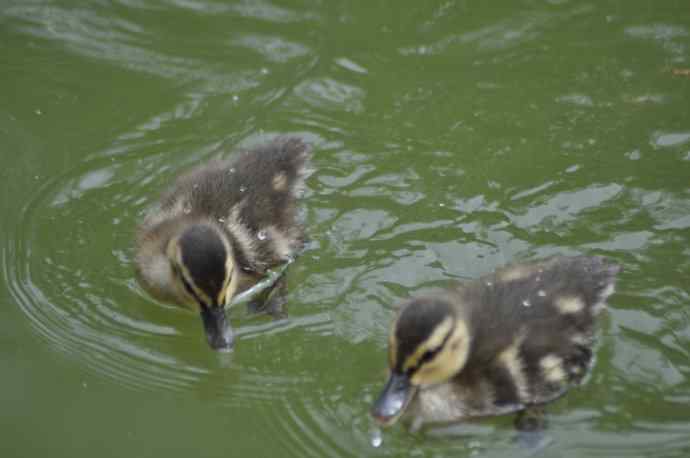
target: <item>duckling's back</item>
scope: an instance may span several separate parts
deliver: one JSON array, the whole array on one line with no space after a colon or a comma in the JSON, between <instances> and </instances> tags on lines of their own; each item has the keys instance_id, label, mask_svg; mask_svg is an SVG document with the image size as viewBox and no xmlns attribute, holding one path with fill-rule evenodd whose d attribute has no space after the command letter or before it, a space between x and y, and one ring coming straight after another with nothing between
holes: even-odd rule
<instances>
[{"instance_id":1,"label":"duckling's back","mask_svg":"<svg viewBox=\"0 0 690 458\"><path fill-rule=\"evenodd\" d=\"M297 204L305 186L305 180L311 172L309 165L311 154L310 148L298 138L279 138L269 143L240 152L230 159L211 161L179 177L173 186L161 198L160 211L148 217L149 225L158 223L162 219L169 218L213 219L229 233L235 258L243 269L261 273L266 269L293 256L302 246L304 238L303 226L297 219Z\"/></svg>"}]
</instances>

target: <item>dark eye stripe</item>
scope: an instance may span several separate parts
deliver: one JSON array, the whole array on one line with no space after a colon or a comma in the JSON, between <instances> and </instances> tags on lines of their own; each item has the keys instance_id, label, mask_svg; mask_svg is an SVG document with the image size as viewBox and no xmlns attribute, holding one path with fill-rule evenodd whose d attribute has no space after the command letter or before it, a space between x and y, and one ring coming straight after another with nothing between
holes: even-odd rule
<instances>
[{"instance_id":1,"label":"dark eye stripe","mask_svg":"<svg viewBox=\"0 0 690 458\"><path fill-rule=\"evenodd\" d=\"M408 369L408 376L419 370L422 365L432 360L443 348L446 344L450 338L454 331L455 327L453 327L446 335L440 345L432 349L425 351L418 360L416 364Z\"/></svg>"},{"instance_id":2,"label":"dark eye stripe","mask_svg":"<svg viewBox=\"0 0 690 458\"><path fill-rule=\"evenodd\" d=\"M420 364L430 361L434 357L441 351L442 346L440 346L433 349L429 350L428 350L424 353L420 359Z\"/></svg>"},{"instance_id":3,"label":"dark eye stripe","mask_svg":"<svg viewBox=\"0 0 690 458\"><path fill-rule=\"evenodd\" d=\"M173 266L173 270L177 276L181 281L185 289L194 299L198 303L203 307L208 307L200 298L196 293L192 287L181 272L176 266Z\"/></svg>"}]
</instances>

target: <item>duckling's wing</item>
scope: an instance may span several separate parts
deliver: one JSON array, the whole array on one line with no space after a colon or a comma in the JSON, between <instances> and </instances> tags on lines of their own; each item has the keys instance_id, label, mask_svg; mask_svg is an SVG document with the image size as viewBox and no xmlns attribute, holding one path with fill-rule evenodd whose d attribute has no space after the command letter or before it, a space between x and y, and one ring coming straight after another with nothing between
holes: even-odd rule
<instances>
[{"instance_id":1,"label":"duckling's wing","mask_svg":"<svg viewBox=\"0 0 690 458\"><path fill-rule=\"evenodd\" d=\"M257 230L271 226L288 232L295 224L296 203L305 188L305 180L311 172L309 162L311 155L310 147L297 138L278 138L272 142L241 153L227 165L235 172L226 174L229 178L227 183L231 185L234 199L231 205L240 204L239 215L246 224Z\"/></svg>"},{"instance_id":2,"label":"duckling's wing","mask_svg":"<svg viewBox=\"0 0 690 458\"><path fill-rule=\"evenodd\" d=\"M602 257L556 257L537 263L509 266L460 289L463 300L470 308L470 320L474 335L472 351L466 367L467 374L482 379L491 386L495 404L528 404L548 402L564 393L571 384L580 381L591 364L594 319L614 290L616 274L620 271L619 266L608 262Z\"/></svg>"},{"instance_id":3,"label":"duckling's wing","mask_svg":"<svg viewBox=\"0 0 690 458\"><path fill-rule=\"evenodd\" d=\"M305 188L305 181L311 172L310 163L311 151L307 144L296 138L280 138L270 143L242 153L228 165L228 180L223 183L232 198L229 204L226 226L244 251L248 258L253 259L252 269L260 271L293 257L302 246L304 239L303 224L297 220L298 202Z\"/></svg>"}]
</instances>

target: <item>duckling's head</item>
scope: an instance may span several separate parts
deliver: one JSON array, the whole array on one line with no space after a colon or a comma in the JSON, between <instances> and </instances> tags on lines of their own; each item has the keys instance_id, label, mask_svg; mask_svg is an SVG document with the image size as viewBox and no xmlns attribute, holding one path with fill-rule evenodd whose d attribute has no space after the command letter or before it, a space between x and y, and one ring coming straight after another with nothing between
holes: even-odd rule
<instances>
[{"instance_id":1,"label":"duckling's head","mask_svg":"<svg viewBox=\"0 0 690 458\"><path fill-rule=\"evenodd\" d=\"M397 318L394 322L390 333L388 354L390 373L388 381L371 411L373 417L384 426L392 424L402 415L419 388L445 382L461 371L467 360L470 346L470 336L466 320L461 310L454 306L446 296L416 298L403 305Z\"/></svg>"},{"instance_id":2,"label":"duckling's head","mask_svg":"<svg viewBox=\"0 0 690 458\"><path fill-rule=\"evenodd\" d=\"M179 294L186 299L187 303L197 308L201 315L208 342L214 350L229 350L233 343L233 333L227 322L224 310L226 303L232 296L236 287L233 258L228 238L222 230L210 223L194 223L182 229L178 236L170 238L167 248L167 255L171 263L172 274L177 283Z\"/></svg>"}]
</instances>

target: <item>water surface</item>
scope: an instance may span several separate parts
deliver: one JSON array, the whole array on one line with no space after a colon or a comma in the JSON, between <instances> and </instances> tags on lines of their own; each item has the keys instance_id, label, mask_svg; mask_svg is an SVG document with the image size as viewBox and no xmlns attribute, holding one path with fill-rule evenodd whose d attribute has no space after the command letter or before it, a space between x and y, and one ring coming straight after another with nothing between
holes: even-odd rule
<instances>
[{"instance_id":1,"label":"water surface","mask_svg":"<svg viewBox=\"0 0 690 458\"><path fill-rule=\"evenodd\" d=\"M602 323L595 369L586 384L550 407L547 457L684 457L690 455L690 109L690 11L686 2L598 1L404 1L346 2L302 1L123 0L112 2L6 0L0 8L0 52L4 57L0 91L1 223L0 416L1 456L283 456L306 457L395 456L522 456L508 417L411 434L398 427L384 433L381 447L372 447L368 408L384 381L386 336L395 303L418 291L481 275L504 263L561 253L610 255L625 267ZM316 173L309 179L305 213L311 243L288 271L290 320L274 323L235 307L231 316L240 337L232 355L209 352L198 318L147 298L132 277L132 235L145 210L175 175L204 160L261 142L280 134L299 135L314 145Z\"/></svg>"}]
</instances>

